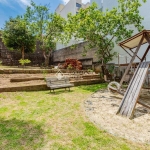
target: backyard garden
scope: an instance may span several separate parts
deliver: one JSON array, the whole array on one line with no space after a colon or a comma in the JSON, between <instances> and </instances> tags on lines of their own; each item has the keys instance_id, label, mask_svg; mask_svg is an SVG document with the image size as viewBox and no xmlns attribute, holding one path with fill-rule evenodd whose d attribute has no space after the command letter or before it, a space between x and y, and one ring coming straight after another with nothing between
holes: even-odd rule
<instances>
[{"instance_id":1,"label":"backyard garden","mask_svg":"<svg viewBox=\"0 0 150 150\"><path fill-rule=\"evenodd\" d=\"M78 14L74 15L68 14L68 19L66 20L59 15L50 13L48 5L36 5L32 0L30 6L28 6L24 15L9 19L0 33L0 39L2 39L3 44L0 50L0 149L3 150L150 150L150 109L148 109L150 105L149 99L150 95L149 88L142 89L143 83L149 68L149 63L143 61L150 48L150 32L146 30L142 31L143 27L141 23L143 18L139 14L138 8L142 5L138 0L128 1L118 0L118 7L111 9L113 10L100 11L94 3L89 7L85 9L80 9ZM108 85L111 80L115 79L115 77L108 80L107 75L115 75L114 67L112 65L110 73L106 68L107 64L111 61L118 55L113 50L115 44L130 37L134 31L126 27L132 24L141 33L130 39L135 39L139 36L136 45L132 45L130 41L122 42L122 46L133 46L130 50L136 47L137 48L131 57L131 61L126 70L123 78L126 76L130 69L139 49L142 44L147 42L149 44L147 49L137 68L138 73L134 75L135 79L131 84L125 84L123 79L120 81L121 85L116 93L113 86L111 91ZM86 55L92 48L96 49L95 54L98 59L97 63L101 66L100 72L96 72L92 67L84 70L82 62L76 58L64 58L64 62L58 63L53 61L53 52L56 48L57 41L66 44L72 39L87 41L87 45L84 48L82 55ZM34 63L34 58L30 61L25 53L31 54L42 55L38 65ZM13 55L7 55L6 48L13 52L20 53L20 59L16 59ZM72 45L72 50L77 48L76 45ZM68 85L71 85L70 90L66 90ZM10 65L5 66L9 62L15 63ZM66 85L62 87L62 79ZM127 101L127 106L122 103ZM50 84L57 81L55 85ZM131 113L133 119L129 118ZM131 110L130 106L133 106L133 110ZM122 111L121 105L125 110ZM38 51L35 50L37 45ZM9 57L6 59L5 54ZM130 114L128 114L128 107ZM121 86L124 91L122 92ZM135 102L131 101L135 99Z\"/></svg>"},{"instance_id":2,"label":"backyard garden","mask_svg":"<svg viewBox=\"0 0 150 150\"><path fill-rule=\"evenodd\" d=\"M91 94L98 90L102 91L106 91L107 84L98 84L94 85L86 86L81 86L72 88L70 92L59 89L55 94L50 94L48 90L44 91L26 92L8 92L0 93L0 137L0 148L5 150L16 149L30 149L28 150L37 149L53 149L51 150L58 149L81 149L85 150L89 149L93 149L97 150L101 149L124 150L148 150L150 147L146 144L139 144L135 142L114 136L109 133L100 126L100 125L92 123L86 114L88 110L85 106L87 100ZM105 114L102 116L100 116L105 118Z\"/></svg>"}]
</instances>

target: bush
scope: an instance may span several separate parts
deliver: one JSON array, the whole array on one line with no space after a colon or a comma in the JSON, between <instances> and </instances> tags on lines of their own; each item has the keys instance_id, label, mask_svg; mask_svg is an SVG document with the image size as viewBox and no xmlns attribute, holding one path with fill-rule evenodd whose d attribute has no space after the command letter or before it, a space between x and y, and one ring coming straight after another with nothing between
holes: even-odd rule
<instances>
[{"instance_id":1,"label":"bush","mask_svg":"<svg viewBox=\"0 0 150 150\"><path fill-rule=\"evenodd\" d=\"M20 58L19 62L23 67L26 63L27 64L31 62L29 59L21 59Z\"/></svg>"}]
</instances>

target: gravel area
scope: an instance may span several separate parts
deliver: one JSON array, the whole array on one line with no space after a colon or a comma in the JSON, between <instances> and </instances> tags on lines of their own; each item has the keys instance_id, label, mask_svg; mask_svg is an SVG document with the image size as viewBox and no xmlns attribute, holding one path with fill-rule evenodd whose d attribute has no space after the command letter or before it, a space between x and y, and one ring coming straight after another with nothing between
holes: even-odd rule
<instances>
[{"instance_id":1,"label":"gravel area","mask_svg":"<svg viewBox=\"0 0 150 150\"><path fill-rule=\"evenodd\" d=\"M117 115L116 114L122 99L122 95L114 95L106 90L100 90L95 93L90 97L86 100L84 105L86 114L92 122L96 124L102 129L116 136L124 138L135 142L142 143L146 143L150 144L150 109L148 109L138 104L137 103L136 108L134 114L134 118L131 120L127 118ZM150 91L146 90L142 90L140 98L141 102L142 101L150 106Z\"/></svg>"}]
</instances>

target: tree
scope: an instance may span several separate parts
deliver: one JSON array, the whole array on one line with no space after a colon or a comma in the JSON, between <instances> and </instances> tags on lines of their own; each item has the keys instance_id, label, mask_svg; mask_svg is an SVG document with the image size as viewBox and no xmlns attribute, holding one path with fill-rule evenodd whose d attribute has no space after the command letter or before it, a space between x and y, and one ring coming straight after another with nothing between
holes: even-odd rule
<instances>
[{"instance_id":1,"label":"tree","mask_svg":"<svg viewBox=\"0 0 150 150\"><path fill-rule=\"evenodd\" d=\"M115 53L113 52L112 51L114 47L114 43L122 40L127 38L131 36L133 32L133 30L128 28L129 25L133 25L134 27L140 31L143 29L141 22L143 18L139 15L139 10L138 10L141 5L139 1L140 0L118 0L118 6L114 8L111 10L107 10L103 12L98 9L97 10L97 6L94 2L89 8L85 9L80 9L79 13L73 17L70 13L68 16L68 23L66 27L66 31L67 33L72 35L77 39L82 39L88 42L88 47L85 48L85 54L87 51L87 49L92 48L97 48L97 49L96 53L101 63L104 64L108 63L114 57Z\"/></svg>"},{"instance_id":2,"label":"tree","mask_svg":"<svg viewBox=\"0 0 150 150\"><path fill-rule=\"evenodd\" d=\"M62 41L66 38L63 38L64 35L61 33L63 33L63 29L66 21L61 17L59 15L50 13L48 5L43 6L41 5L36 5L32 0L31 2L31 6L28 6L26 11L25 15L24 15L28 22L31 22L31 27L35 34L37 39L41 44L41 50L43 51L43 55L45 59L45 66L48 66L49 62L49 59L52 51L55 50L56 45L55 47L57 41Z\"/></svg>"},{"instance_id":3,"label":"tree","mask_svg":"<svg viewBox=\"0 0 150 150\"><path fill-rule=\"evenodd\" d=\"M4 43L7 47L12 49L13 50L20 50L22 55L22 59L24 59L24 57L25 53L32 52L35 48L35 37L32 33L28 26L26 21L22 18L18 16L19 17L14 18L10 18L9 21L6 21L2 34L2 39Z\"/></svg>"},{"instance_id":4,"label":"tree","mask_svg":"<svg viewBox=\"0 0 150 150\"><path fill-rule=\"evenodd\" d=\"M47 67L49 60L50 56L53 50L56 49L56 43L57 41L61 41L63 43L65 40L65 35L63 33L66 21L65 20L65 19L55 13L56 14L51 14L50 13L49 18L51 20L47 21L46 26L46 32L44 36L43 34L42 43L43 43L41 47L42 47L43 52L45 59L45 64Z\"/></svg>"}]
</instances>

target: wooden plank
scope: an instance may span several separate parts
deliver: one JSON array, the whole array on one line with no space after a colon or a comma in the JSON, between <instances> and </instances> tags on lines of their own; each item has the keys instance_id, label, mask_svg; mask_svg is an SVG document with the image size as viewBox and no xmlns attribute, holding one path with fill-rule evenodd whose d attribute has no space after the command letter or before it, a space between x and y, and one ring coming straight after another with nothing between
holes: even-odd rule
<instances>
[{"instance_id":1,"label":"wooden plank","mask_svg":"<svg viewBox=\"0 0 150 150\"><path fill-rule=\"evenodd\" d=\"M139 69L140 65L140 63L135 71L133 76L129 84L124 96L124 99L125 99L127 95L128 97L127 93L129 92L129 89L130 91L129 86L130 88L133 82L133 79L135 79L135 77ZM117 112L117 114L120 113L120 108L121 110L124 104L124 101L123 99L122 101L119 108Z\"/></svg>"},{"instance_id":2,"label":"wooden plank","mask_svg":"<svg viewBox=\"0 0 150 150\"><path fill-rule=\"evenodd\" d=\"M130 95L128 99L129 104L128 105L125 111L124 110L125 115L128 115L126 116L131 117L135 106L140 92L142 86L146 75L145 69L144 69L146 66L146 64L140 67L144 67L139 69L141 70L137 75L137 79L136 77L134 84L133 82L132 90L129 95Z\"/></svg>"},{"instance_id":3,"label":"wooden plank","mask_svg":"<svg viewBox=\"0 0 150 150\"><path fill-rule=\"evenodd\" d=\"M142 74L140 78L139 76L139 82L138 86L136 86L135 94L132 96L134 96L131 100L131 104L129 108L129 110L127 116L130 118L134 117L133 116L134 111L137 101L138 101L141 89L145 80L146 75L149 67L149 63L146 63L145 68L143 70L143 74Z\"/></svg>"},{"instance_id":4,"label":"wooden plank","mask_svg":"<svg viewBox=\"0 0 150 150\"><path fill-rule=\"evenodd\" d=\"M121 104L117 112L117 114L120 114L126 116L130 118L133 116L134 109L136 104L137 103L140 91L144 82L144 80L146 76L149 66L149 62L144 62L140 63L131 81L130 82L130 83L122 100Z\"/></svg>"},{"instance_id":5,"label":"wooden plank","mask_svg":"<svg viewBox=\"0 0 150 150\"><path fill-rule=\"evenodd\" d=\"M141 65L142 67L143 63L139 64L138 69L136 69L136 71L133 76L127 89L123 100L122 99L122 103L120 107L119 106L120 110L117 111L120 112L121 115L123 115L127 112L125 112L127 106L129 102L129 98L132 93L133 89L134 89L134 85L137 79L137 77L139 73L141 70L139 69Z\"/></svg>"},{"instance_id":6,"label":"wooden plank","mask_svg":"<svg viewBox=\"0 0 150 150\"><path fill-rule=\"evenodd\" d=\"M129 110L128 110L131 104L131 102L133 98L136 93L137 92L136 87L139 86L139 81L143 73L143 69L141 68L145 67L145 64L141 63L140 68L135 78L134 77L134 81L131 86L130 90L130 94L127 95L129 95L128 100L128 106L125 108L124 113L126 116L128 114Z\"/></svg>"},{"instance_id":7,"label":"wooden plank","mask_svg":"<svg viewBox=\"0 0 150 150\"><path fill-rule=\"evenodd\" d=\"M143 84L144 80L145 79L148 68L148 66L146 62L142 67L142 68L140 67L141 72L140 70L139 74L137 74L137 77L133 85L133 88L129 95L130 95L128 99L128 103L129 102L124 112L124 115L128 116L129 118L132 117L132 116L134 109L135 106L139 95L141 89Z\"/></svg>"},{"instance_id":8,"label":"wooden plank","mask_svg":"<svg viewBox=\"0 0 150 150\"><path fill-rule=\"evenodd\" d=\"M70 83L69 78L63 78L59 80L60 79L54 78L46 78L46 81L47 85L50 89L50 91L55 89L66 88L64 89L68 88L69 88L70 91L70 87L73 87L74 85Z\"/></svg>"}]
</instances>

